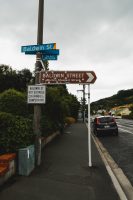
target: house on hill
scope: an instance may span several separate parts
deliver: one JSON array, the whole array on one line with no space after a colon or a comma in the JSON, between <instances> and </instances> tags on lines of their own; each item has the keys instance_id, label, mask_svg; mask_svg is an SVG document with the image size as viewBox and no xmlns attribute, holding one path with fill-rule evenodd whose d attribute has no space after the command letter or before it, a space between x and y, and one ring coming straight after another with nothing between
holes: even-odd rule
<instances>
[{"instance_id":1,"label":"house on hill","mask_svg":"<svg viewBox=\"0 0 133 200\"><path fill-rule=\"evenodd\" d=\"M111 109L111 113L114 115L121 115L121 116L125 115L129 115L131 113L130 108L132 104L127 104L129 105L118 106Z\"/></svg>"}]
</instances>

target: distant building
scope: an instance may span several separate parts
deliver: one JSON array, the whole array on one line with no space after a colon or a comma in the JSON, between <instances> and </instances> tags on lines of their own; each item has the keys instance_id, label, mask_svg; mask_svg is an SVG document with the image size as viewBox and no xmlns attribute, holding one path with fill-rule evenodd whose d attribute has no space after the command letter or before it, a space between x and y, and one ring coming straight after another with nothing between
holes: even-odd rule
<instances>
[{"instance_id":1,"label":"distant building","mask_svg":"<svg viewBox=\"0 0 133 200\"><path fill-rule=\"evenodd\" d=\"M122 115L120 116L124 115L128 115L132 112L130 110L131 104L127 104L129 105L119 106L115 107L111 109L111 113L114 115Z\"/></svg>"}]
</instances>

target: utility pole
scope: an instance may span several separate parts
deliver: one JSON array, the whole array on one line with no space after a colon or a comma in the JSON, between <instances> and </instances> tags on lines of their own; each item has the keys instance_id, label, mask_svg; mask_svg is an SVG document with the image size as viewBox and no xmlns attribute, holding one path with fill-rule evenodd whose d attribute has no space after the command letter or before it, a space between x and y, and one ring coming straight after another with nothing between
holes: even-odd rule
<instances>
[{"instance_id":1,"label":"utility pole","mask_svg":"<svg viewBox=\"0 0 133 200\"><path fill-rule=\"evenodd\" d=\"M83 109L83 113L82 111L83 117L83 122L85 122L85 85L83 85L83 89L81 90L76 90L79 91L83 92L83 103L82 101Z\"/></svg>"},{"instance_id":2,"label":"utility pole","mask_svg":"<svg viewBox=\"0 0 133 200\"><path fill-rule=\"evenodd\" d=\"M41 162L41 105L39 104L35 104L34 107L34 124L35 142L35 159L36 165L38 165L39 166ZM44 6L44 0L39 0L38 15L38 21L37 38L37 43L38 45L43 43L43 24ZM39 72L42 68L43 67L40 61L41 61L41 53L37 52L36 56L35 71L35 85L38 84L39 84Z\"/></svg>"}]
</instances>

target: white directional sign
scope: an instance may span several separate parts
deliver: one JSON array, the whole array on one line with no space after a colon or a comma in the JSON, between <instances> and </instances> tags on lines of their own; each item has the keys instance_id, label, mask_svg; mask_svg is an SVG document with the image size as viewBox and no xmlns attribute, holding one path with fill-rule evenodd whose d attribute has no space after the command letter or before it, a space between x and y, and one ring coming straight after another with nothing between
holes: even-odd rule
<instances>
[{"instance_id":1,"label":"white directional sign","mask_svg":"<svg viewBox=\"0 0 133 200\"><path fill-rule=\"evenodd\" d=\"M31 85L29 86L28 87L28 104L45 104L46 100L45 101L46 97L46 88L43 84L43 86L37 85Z\"/></svg>"}]
</instances>

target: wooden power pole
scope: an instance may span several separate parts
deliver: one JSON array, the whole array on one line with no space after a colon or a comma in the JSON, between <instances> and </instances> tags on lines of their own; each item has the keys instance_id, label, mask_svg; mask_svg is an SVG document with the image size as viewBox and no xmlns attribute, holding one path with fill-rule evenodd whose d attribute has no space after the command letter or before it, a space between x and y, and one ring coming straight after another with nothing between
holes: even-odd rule
<instances>
[{"instance_id":1,"label":"wooden power pole","mask_svg":"<svg viewBox=\"0 0 133 200\"><path fill-rule=\"evenodd\" d=\"M35 104L34 107L34 125L35 141L35 157L36 165L38 165L39 166L41 162L41 105L39 104ZM37 38L37 44L39 45L43 43L43 23L44 7L44 0L39 0L38 15L38 21ZM39 72L42 68L42 65L40 61L41 57L41 55L38 51L36 55L35 72L35 85L39 83L39 82L38 78Z\"/></svg>"}]
</instances>

